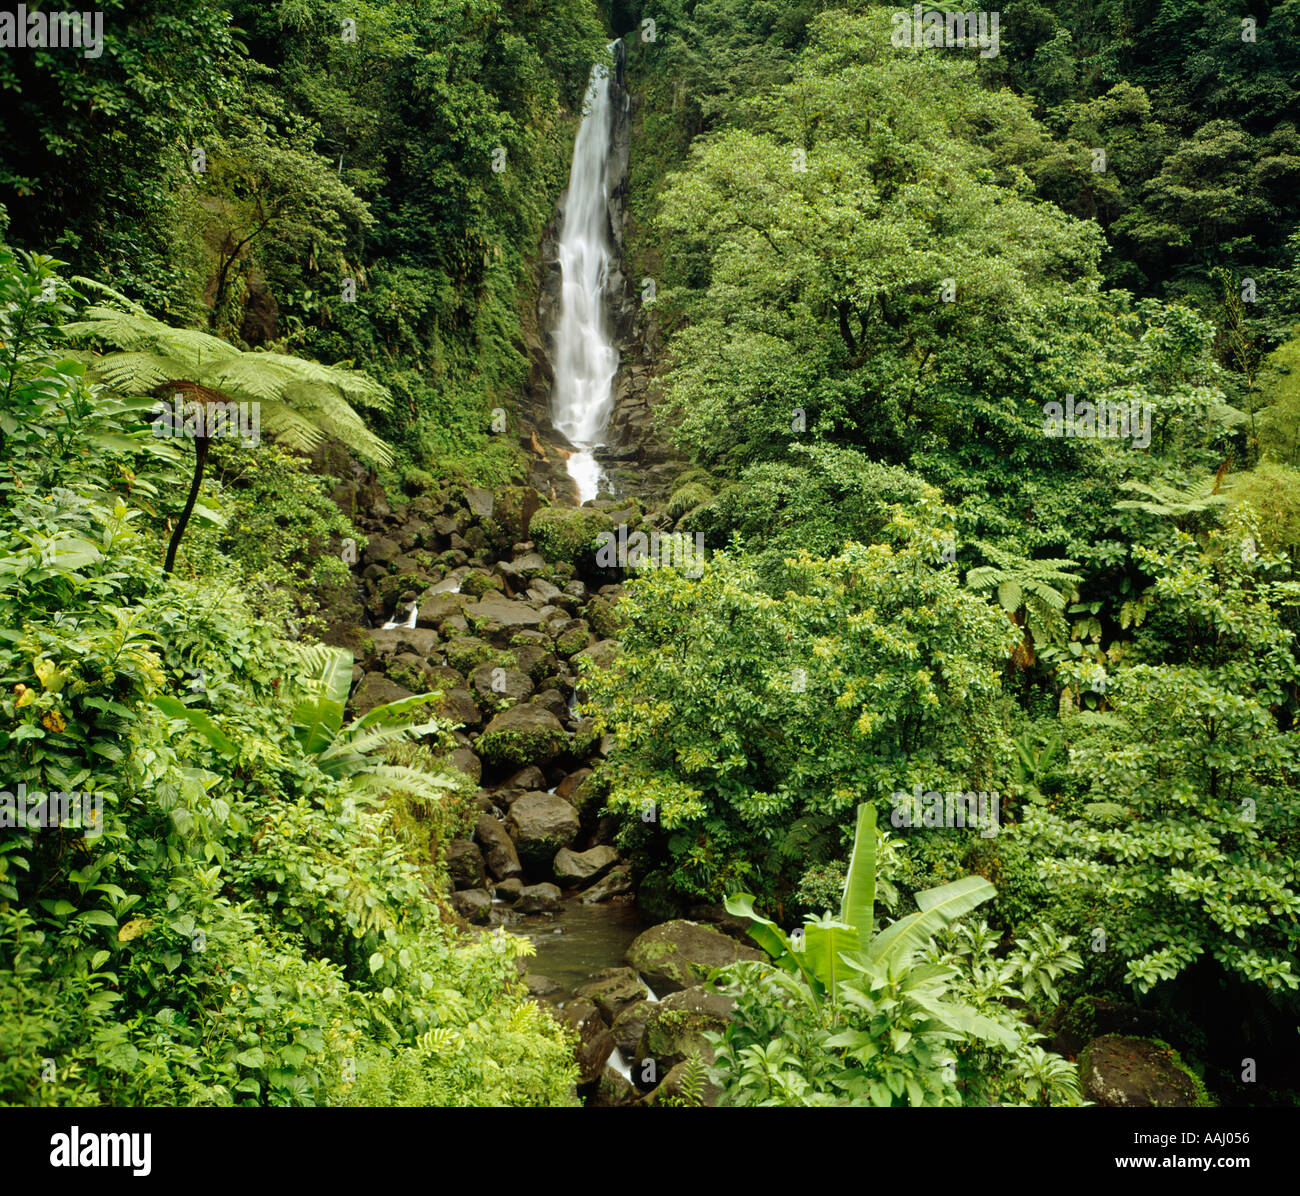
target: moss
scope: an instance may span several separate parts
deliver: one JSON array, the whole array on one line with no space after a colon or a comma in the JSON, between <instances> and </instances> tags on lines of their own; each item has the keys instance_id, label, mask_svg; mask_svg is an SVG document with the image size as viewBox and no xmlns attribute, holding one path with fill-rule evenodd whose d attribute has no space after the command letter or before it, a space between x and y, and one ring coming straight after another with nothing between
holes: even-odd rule
<instances>
[{"instance_id":1,"label":"moss","mask_svg":"<svg viewBox=\"0 0 1300 1196\"><path fill-rule=\"evenodd\" d=\"M460 592L476 597L480 597L489 590L504 592L504 586L500 577L483 572L471 572L461 581Z\"/></svg>"},{"instance_id":2,"label":"moss","mask_svg":"<svg viewBox=\"0 0 1300 1196\"><path fill-rule=\"evenodd\" d=\"M480 665L491 661L495 654L494 649L484 641L471 636L458 636L449 641L446 650L448 665L463 675L467 675Z\"/></svg>"},{"instance_id":3,"label":"moss","mask_svg":"<svg viewBox=\"0 0 1300 1196\"><path fill-rule=\"evenodd\" d=\"M563 752L567 745L567 738L563 732L543 729L523 731L519 730L489 731L479 737L476 748L481 758L487 763L499 766L523 765L550 761ZM555 849L566 845L560 842Z\"/></svg>"},{"instance_id":4,"label":"moss","mask_svg":"<svg viewBox=\"0 0 1300 1196\"><path fill-rule=\"evenodd\" d=\"M584 649L588 646L590 635L585 625L568 629L555 639L555 652L562 657L567 658Z\"/></svg>"},{"instance_id":5,"label":"moss","mask_svg":"<svg viewBox=\"0 0 1300 1196\"><path fill-rule=\"evenodd\" d=\"M532 519L530 534L539 551L548 562L566 562L593 565L599 533L613 530L613 523L607 514L587 508L549 507L537 512Z\"/></svg>"},{"instance_id":6,"label":"moss","mask_svg":"<svg viewBox=\"0 0 1300 1196\"><path fill-rule=\"evenodd\" d=\"M617 638L619 627L614 605L607 599L598 595L590 600L585 611L585 617L592 628L601 639Z\"/></svg>"}]
</instances>

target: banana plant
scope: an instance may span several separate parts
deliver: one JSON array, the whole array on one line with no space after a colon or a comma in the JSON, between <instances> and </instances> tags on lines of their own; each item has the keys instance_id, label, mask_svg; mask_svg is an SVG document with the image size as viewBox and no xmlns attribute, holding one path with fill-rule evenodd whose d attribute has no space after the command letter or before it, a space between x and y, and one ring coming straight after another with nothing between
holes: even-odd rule
<instances>
[{"instance_id":1,"label":"banana plant","mask_svg":"<svg viewBox=\"0 0 1300 1196\"><path fill-rule=\"evenodd\" d=\"M994 886L980 877L971 876L916 894L918 909L875 934L873 912L876 882L876 808L868 802L858 806L855 839L838 917L806 917L803 929L788 937L778 925L754 912L752 894L736 894L725 901L726 910L734 915L751 919L749 934L781 970L800 976L817 998L834 1002L840 985L848 976L881 966L897 972L910 966L915 955L945 926L996 895Z\"/></svg>"},{"instance_id":2,"label":"banana plant","mask_svg":"<svg viewBox=\"0 0 1300 1196\"><path fill-rule=\"evenodd\" d=\"M344 713L351 686L353 656L345 649L318 645L304 651L307 676L291 716L291 733L300 747L326 775L345 782L353 797L364 799L399 790L423 801L437 800L457 787L453 778L432 774L417 768L383 762L383 752L389 745L446 729L445 720L435 719L413 723L404 718L408 711L441 697L440 691L425 692L375 707L344 726ZM216 726L206 712L161 695L153 703L168 717L184 720L226 759L237 758L237 746Z\"/></svg>"}]
</instances>

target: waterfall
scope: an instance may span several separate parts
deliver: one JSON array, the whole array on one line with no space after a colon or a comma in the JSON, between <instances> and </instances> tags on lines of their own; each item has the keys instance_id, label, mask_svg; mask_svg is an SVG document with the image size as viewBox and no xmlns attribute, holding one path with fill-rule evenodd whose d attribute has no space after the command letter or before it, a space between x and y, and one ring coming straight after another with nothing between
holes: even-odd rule
<instances>
[{"instance_id":1,"label":"waterfall","mask_svg":"<svg viewBox=\"0 0 1300 1196\"><path fill-rule=\"evenodd\" d=\"M596 497L604 474L592 451L603 444L613 399L612 384L619 365L618 352L611 342L605 310L605 288L615 263L608 222L609 181L607 175L612 125L610 64L602 62L593 67L584 103L584 114L575 143L563 222L556 249L562 281L558 323L554 339L554 382L552 405L554 425L578 450L569 457L566 467L578 486L580 504Z\"/></svg>"}]
</instances>

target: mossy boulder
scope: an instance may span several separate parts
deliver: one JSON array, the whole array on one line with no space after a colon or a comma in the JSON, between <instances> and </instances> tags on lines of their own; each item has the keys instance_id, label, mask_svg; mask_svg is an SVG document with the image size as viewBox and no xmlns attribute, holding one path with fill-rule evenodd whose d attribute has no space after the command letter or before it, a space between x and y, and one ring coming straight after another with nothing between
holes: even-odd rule
<instances>
[{"instance_id":1,"label":"mossy boulder","mask_svg":"<svg viewBox=\"0 0 1300 1196\"><path fill-rule=\"evenodd\" d=\"M532 791L524 794L512 803L506 821L506 827L515 845L519 860L529 876L549 874L553 858L561 849L569 847L576 839L581 827L571 806L561 798L543 791Z\"/></svg>"},{"instance_id":2,"label":"mossy boulder","mask_svg":"<svg viewBox=\"0 0 1300 1196\"><path fill-rule=\"evenodd\" d=\"M697 1053L705 1063L714 1062L714 1049L704 1036L706 1032L724 1030L734 1008L734 1001L727 997L710 993L697 985L682 991L670 994L654 1005L647 1019L636 1053L637 1062L654 1058L661 1073Z\"/></svg>"},{"instance_id":3,"label":"mossy boulder","mask_svg":"<svg viewBox=\"0 0 1300 1196\"><path fill-rule=\"evenodd\" d=\"M504 584L499 576L483 571L471 571L461 582L461 593L475 597L480 597L488 590L503 592Z\"/></svg>"},{"instance_id":4,"label":"mossy boulder","mask_svg":"<svg viewBox=\"0 0 1300 1196\"><path fill-rule=\"evenodd\" d=\"M600 533L613 530L615 524L606 513L586 508L575 508L554 506L538 511L532 518L530 535L543 557L550 562L570 562L587 569L594 567L594 557Z\"/></svg>"},{"instance_id":5,"label":"mossy boulder","mask_svg":"<svg viewBox=\"0 0 1300 1196\"><path fill-rule=\"evenodd\" d=\"M638 936L627 950L624 962L637 970L655 993L661 995L680 991L697 985L711 970L745 960L762 961L766 956L709 927L694 922L678 919L651 928Z\"/></svg>"},{"instance_id":6,"label":"mossy boulder","mask_svg":"<svg viewBox=\"0 0 1300 1196\"><path fill-rule=\"evenodd\" d=\"M523 703L497 714L477 741L477 752L487 762L500 768L521 767L527 764L544 764L552 762L567 750L568 740L561 723L552 713L534 704Z\"/></svg>"},{"instance_id":7,"label":"mossy boulder","mask_svg":"<svg viewBox=\"0 0 1300 1196\"><path fill-rule=\"evenodd\" d=\"M1122 1108L1183 1107L1208 1107L1211 1103L1199 1078L1189 1070L1172 1047L1157 1039L1108 1035L1091 1041L1080 1054L1078 1064L1081 1086L1087 1098L1104 1107Z\"/></svg>"},{"instance_id":8,"label":"mossy boulder","mask_svg":"<svg viewBox=\"0 0 1300 1196\"><path fill-rule=\"evenodd\" d=\"M494 659L495 651L492 646L485 641L473 636L458 636L449 641L446 648L447 664L465 677L471 675L477 667Z\"/></svg>"},{"instance_id":9,"label":"mossy boulder","mask_svg":"<svg viewBox=\"0 0 1300 1196\"><path fill-rule=\"evenodd\" d=\"M594 632L603 640L617 637L619 628L613 602L605 597L598 595L592 597L585 608L585 617Z\"/></svg>"},{"instance_id":10,"label":"mossy boulder","mask_svg":"<svg viewBox=\"0 0 1300 1196\"><path fill-rule=\"evenodd\" d=\"M568 658L587 648L591 640L589 625L584 620L574 620L556 635L554 643L557 656Z\"/></svg>"}]
</instances>

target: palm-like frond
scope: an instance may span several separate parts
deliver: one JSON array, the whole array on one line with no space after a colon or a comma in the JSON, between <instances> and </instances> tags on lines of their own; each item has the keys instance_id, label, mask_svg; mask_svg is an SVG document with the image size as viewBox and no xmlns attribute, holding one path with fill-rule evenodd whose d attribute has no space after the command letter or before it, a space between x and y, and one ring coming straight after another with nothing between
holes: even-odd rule
<instances>
[{"instance_id":1,"label":"palm-like frond","mask_svg":"<svg viewBox=\"0 0 1300 1196\"><path fill-rule=\"evenodd\" d=\"M1121 483L1121 489L1145 496L1145 500L1125 500L1115 503L1115 509L1141 511L1158 516L1179 519L1204 512L1227 503L1227 496L1216 491L1220 481L1216 474L1181 488L1171 483L1148 484L1132 481Z\"/></svg>"},{"instance_id":2,"label":"palm-like frond","mask_svg":"<svg viewBox=\"0 0 1300 1196\"><path fill-rule=\"evenodd\" d=\"M280 353L246 352L208 333L173 328L137 310L127 312L111 306L87 307L81 320L65 326L67 335L110 345L117 350L92 361L92 377L122 394L147 394L172 381L187 379L233 400L260 403L262 429L295 451L312 452L327 434L341 441L362 457L380 464L392 464L389 447L367 427L351 402L380 410L390 410L392 399L386 387L358 370L316 363Z\"/></svg>"}]
</instances>

